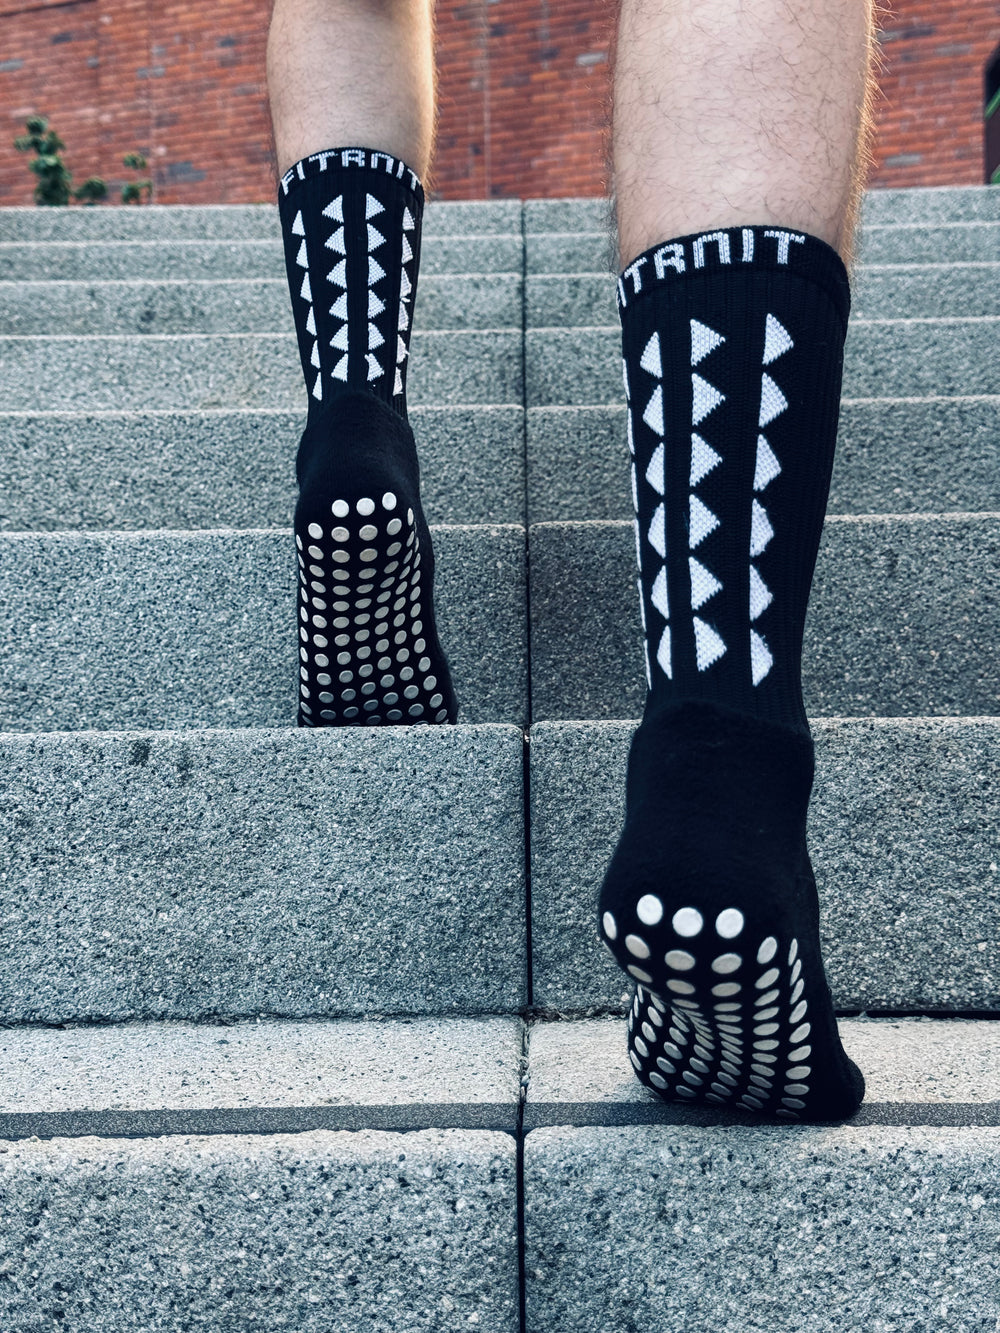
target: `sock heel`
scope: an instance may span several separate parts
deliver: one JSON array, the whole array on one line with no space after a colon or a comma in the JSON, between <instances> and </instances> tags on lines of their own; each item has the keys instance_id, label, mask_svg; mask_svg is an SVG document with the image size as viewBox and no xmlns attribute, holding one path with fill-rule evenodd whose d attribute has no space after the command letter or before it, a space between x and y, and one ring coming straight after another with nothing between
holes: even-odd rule
<instances>
[{"instance_id":1,"label":"sock heel","mask_svg":"<svg viewBox=\"0 0 1000 1333\"><path fill-rule=\"evenodd\" d=\"M820 953L818 898L805 844L805 818L813 772L812 740L797 729L741 716L714 704L687 701L647 717L634 737L629 760L625 825L600 893L599 933L621 967L638 984L628 1023L629 1056L641 1081L668 1100L701 1101L792 1119L842 1119L856 1110L864 1090L861 1076L842 1050Z\"/></svg>"},{"instance_id":2,"label":"sock heel","mask_svg":"<svg viewBox=\"0 0 1000 1333\"><path fill-rule=\"evenodd\" d=\"M295 536L299 569L300 726L455 722L457 707L448 667L437 636L433 599L434 560L429 530L421 509L416 451L409 425L392 410L370 395L344 393L306 430L300 444L297 467L301 491L295 514Z\"/></svg>"}]
</instances>

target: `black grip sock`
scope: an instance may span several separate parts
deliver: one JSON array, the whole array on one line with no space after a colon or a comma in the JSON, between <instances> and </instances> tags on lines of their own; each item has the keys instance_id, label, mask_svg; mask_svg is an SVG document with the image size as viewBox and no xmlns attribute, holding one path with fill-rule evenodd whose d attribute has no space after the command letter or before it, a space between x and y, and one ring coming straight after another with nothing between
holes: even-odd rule
<instances>
[{"instance_id":1,"label":"black grip sock","mask_svg":"<svg viewBox=\"0 0 1000 1333\"><path fill-rule=\"evenodd\" d=\"M855 1112L863 1095L863 1078L842 1050L819 950L817 893L804 838L814 756L802 700L800 673L802 631L832 470L850 295L847 273L837 253L817 238L777 228L743 227L675 239L639 255L618 279L648 696L629 759L625 825L600 893L600 932L620 964L639 984L629 1020L629 1055L642 1081L668 1099L711 1102L791 1119L839 1119Z\"/></svg>"},{"instance_id":2,"label":"black grip sock","mask_svg":"<svg viewBox=\"0 0 1000 1333\"><path fill-rule=\"evenodd\" d=\"M293 166L280 181L279 204L290 293L310 410L296 459L299 494L294 523L299 566L300 726L453 722L458 714L448 667L437 636L433 602L434 553L420 502L416 447L406 414L406 372L420 249L423 191L415 173L391 155L361 147L316 153Z\"/></svg>"}]
</instances>

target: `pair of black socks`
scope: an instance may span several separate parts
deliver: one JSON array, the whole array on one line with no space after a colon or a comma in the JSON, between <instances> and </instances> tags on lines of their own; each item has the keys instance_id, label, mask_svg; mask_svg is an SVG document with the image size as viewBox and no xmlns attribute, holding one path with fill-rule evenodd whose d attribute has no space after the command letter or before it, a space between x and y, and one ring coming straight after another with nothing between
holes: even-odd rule
<instances>
[{"instance_id":1,"label":"pair of black socks","mask_svg":"<svg viewBox=\"0 0 1000 1333\"><path fill-rule=\"evenodd\" d=\"M640 1078L661 1096L804 1120L843 1118L857 1108L864 1082L841 1048L819 951L817 897L804 837L814 758L799 685L802 631L832 467L850 293L844 264L822 240L786 229L754 226L710 231L657 245L627 266L618 282L648 697L629 757L626 824L600 893L599 931L637 987L629 1022L629 1055ZM292 302L310 409L297 463L300 496L294 520L300 573L300 724L308 726L455 721L457 707L433 618L433 552L420 505L416 451L406 416L406 376L424 197L417 177L397 158L367 149L339 149L307 157L282 178L279 200Z\"/></svg>"}]
</instances>

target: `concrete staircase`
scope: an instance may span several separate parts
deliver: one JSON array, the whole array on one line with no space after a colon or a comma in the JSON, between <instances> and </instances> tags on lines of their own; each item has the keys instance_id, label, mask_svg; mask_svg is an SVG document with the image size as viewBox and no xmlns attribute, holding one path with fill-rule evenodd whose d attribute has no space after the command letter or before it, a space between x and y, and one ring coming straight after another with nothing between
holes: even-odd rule
<instances>
[{"instance_id":1,"label":"concrete staircase","mask_svg":"<svg viewBox=\"0 0 1000 1333\"><path fill-rule=\"evenodd\" d=\"M590 201L434 205L428 210L410 384L438 560L441 627L463 708L454 729L294 730L293 456L304 404L272 208L0 210L0 433L0 1261L2 1333L216 1331L639 1333L674 1327L764 1333L1000 1329L1000 881L1000 626L1000 190L881 191L866 200L837 467L807 633L807 693L820 756L810 839L824 903L824 948L847 1047L868 1076L868 1100L853 1123L837 1127L776 1126L658 1103L635 1082L624 1054L623 979L596 944L592 903L620 821L625 753L642 697L623 412L604 204Z\"/></svg>"}]
</instances>

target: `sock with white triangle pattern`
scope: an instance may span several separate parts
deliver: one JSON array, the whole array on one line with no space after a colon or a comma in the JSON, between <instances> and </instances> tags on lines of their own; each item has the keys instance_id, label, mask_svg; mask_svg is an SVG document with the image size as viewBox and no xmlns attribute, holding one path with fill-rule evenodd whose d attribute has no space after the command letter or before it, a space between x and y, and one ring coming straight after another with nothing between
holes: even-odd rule
<instances>
[{"instance_id":1,"label":"sock with white triangle pattern","mask_svg":"<svg viewBox=\"0 0 1000 1333\"><path fill-rule=\"evenodd\" d=\"M813 752L800 689L802 628L825 511L836 435L850 292L846 270L835 251L815 237L777 228L745 227L679 238L643 253L621 273L618 288L648 692L646 708L629 755L624 828L600 893L599 933L638 987L628 1021L630 1058L641 1080L669 1100L709 1103L787 1119L835 1120L854 1113L863 1096L863 1078L842 1049L820 955L816 890L805 842L806 815L813 774Z\"/></svg>"},{"instance_id":2,"label":"sock with white triangle pattern","mask_svg":"<svg viewBox=\"0 0 1000 1333\"><path fill-rule=\"evenodd\" d=\"M299 570L300 726L453 722L458 708L435 626L433 599L434 557L421 505L416 447L406 414L406 371L419 256L423 193L418 177L397 158L366 148L349 148L316 153L294 165L280 181L279 205L289 285L309 408L297 458L299 496L294 521Z\"/></svg>"}]
</instances>

